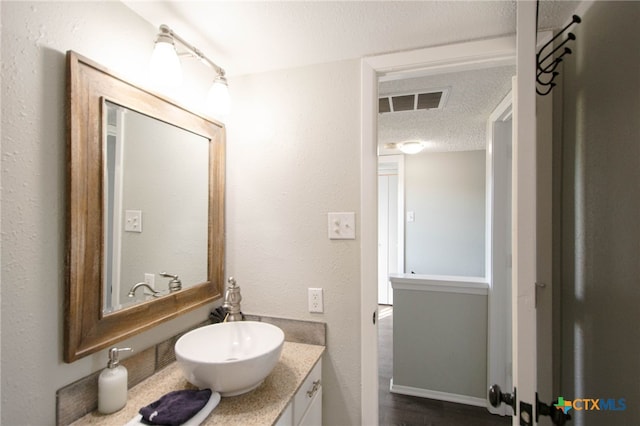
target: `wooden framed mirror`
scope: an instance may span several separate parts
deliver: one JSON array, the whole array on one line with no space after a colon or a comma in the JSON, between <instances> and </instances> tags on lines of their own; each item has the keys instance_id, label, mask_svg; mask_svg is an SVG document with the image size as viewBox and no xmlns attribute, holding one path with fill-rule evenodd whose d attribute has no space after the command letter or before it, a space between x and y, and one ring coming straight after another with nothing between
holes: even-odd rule
<instances>
[{"instance_id":1,"label":"wooden framed mirror","mask_svg":"<svg viewBox=\"0 0 640 426\"><path fill-rule=\"evenodd\" d=\"M225 133L223 125L195 113L159 95L131 84L103 67L70 50L67 54L67 194L68 199L64 355L64 362L72 362L221 297L224 286L224 223ZM136 292L135 284L147 281L150 276L155 277L154 295L144 285ZM177 290L162 273L179 276L182 287Z\"/></svg>"}]
</instances>

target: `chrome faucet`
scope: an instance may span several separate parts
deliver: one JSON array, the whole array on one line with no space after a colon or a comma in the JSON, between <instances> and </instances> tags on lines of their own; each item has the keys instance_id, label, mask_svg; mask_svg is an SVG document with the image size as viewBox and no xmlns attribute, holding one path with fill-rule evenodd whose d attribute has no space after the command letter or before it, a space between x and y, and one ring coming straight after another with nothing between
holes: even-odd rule
<instances>
[{"instance_id":1,"label":"chrome faucet","mask_svg":"<svg viewBox=\"0 0 640 426\"><path fill-rule=\"evenodd\" d=\"M169 283L169 292L173 292L182 290L182 285L181 281L178 276L179 275L170 274L166 272L161 272L160 275L167 278L172 278L170 282Z\"/></svg>"},{"instance_id":2,"label":"chrome faucet","mask_svg":"<svg viewBox=\"0 0 640 426\"><path fill-rule=\"evenodd\" d=\"M236 281L233 277L229 277L228 280L229 286L226 291L225 296L224 302L222 306L227 312L224 322L231 321L243 321L243 316L241 310L240 303L242 299L240 292L240 287L236 285Z\"/></svg>"},{"instance_id":3,"label":"chrome faucet","mask_svg":"<svg viewBox=\"0 0 640 426\"><path fill-rule=\"evenodd\" d=\"M152 293L151 295L155 297L159 297L160 296L160 292L156 291L145 282L139 282L134 285L130 290L127 296L131 298L135 297L135 293L137 289L141 287L145 287L151 291ZM148 293L144 293L145 295L149 295Z\"/></svg>"}]
</instances>

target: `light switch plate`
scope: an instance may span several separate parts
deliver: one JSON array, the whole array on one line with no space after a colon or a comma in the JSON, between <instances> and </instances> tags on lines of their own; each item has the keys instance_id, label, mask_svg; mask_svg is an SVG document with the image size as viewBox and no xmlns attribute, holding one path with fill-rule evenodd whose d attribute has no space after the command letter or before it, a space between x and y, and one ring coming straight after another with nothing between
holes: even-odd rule
<instances>
[{"instance_id":1,"label":"light switch plate","mask_svg":"<svg viewBox=\"0 0 640 426\"><path fill-rule=\"evenodd\" d=\"M355 239L355 212L330 212L328 215L328 235L329 239Z\"/></svg>"},{"instance_id":2,"label":"light switch plate","mask_svg":"<svg viewBox=\"0 0 640 426\"><path fill-rule=\"evenodd\" d=\"M125 232L135 232L142 233L142 212L139 210L125 210Z\"/></svg>"}]
</instances>

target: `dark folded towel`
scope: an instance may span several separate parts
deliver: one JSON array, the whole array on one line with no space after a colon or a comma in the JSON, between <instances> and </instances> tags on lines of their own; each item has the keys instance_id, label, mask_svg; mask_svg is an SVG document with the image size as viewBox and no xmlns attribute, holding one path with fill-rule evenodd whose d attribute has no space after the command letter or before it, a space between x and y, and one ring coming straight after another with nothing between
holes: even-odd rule
<instances>
[{"instance_id":1,"label":"dark folded towel","mask_svg":"<svg viewBox=\"0 0 640 426\"><path fill-rule=\"evenodd\" d=\"M210 321L214 324L216 323L220 323L224 321L226 315L226 311L223 307L219 307L213 310L212 310L209 316Z\"/></svg>"},{"instance_id":2,"label":"dark folded towel","mask_svg":"<svg viewBox=\"0 0 640 426\"><path fill-rule=\"evenodd\" d=\"M210 398L212 393L210 389L202 390L182 390L170 392L154 402L145 407L141 408L139 412L142 416L142 422L151 425L166 425L177 426L183 424L195 415L206 405Z\"/></svg>"},{"instance_id":3,"label":"dark folded towel","mask_svg":"<svg viewBox=\"0 0 640 426\"><path fill-rule=\"evenodd\" d=\"M209 317L211 323L214 324L223 322L226 318L227 314L227 310L226 309L222 307L218 307L210 312ZM244 320L244 313L243 315L241 311L240 314Z\"/></svg>"}]
</instances>

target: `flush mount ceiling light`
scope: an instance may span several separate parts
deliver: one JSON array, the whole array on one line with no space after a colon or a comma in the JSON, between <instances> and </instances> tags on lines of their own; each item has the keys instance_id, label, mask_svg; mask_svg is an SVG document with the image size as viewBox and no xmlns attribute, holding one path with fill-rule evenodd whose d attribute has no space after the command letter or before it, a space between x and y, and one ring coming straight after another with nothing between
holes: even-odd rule
<instances>
[{"instance_id":1,"label":"flush mount ceiling light","mask_svg":"<svg viewBox=\"0 0 640 426\"><path fill-rule=\"evenodd\" d=\"M230 109L230 96L224 70L207 57L204 53L186 41L165 24L159 26L160 32L156 40L150 63L151 78L156 87L167 88L179 87L182 82L182 72L178 55L175 46L175 41L179 42L187 51L189 56L198 58L201 62L212 68L217 73L207 99L207 108L214 117L220 119L225 119Z\"/></svg>"},{"instance_id":2,"label":"flush mount ceiling light","mask_svg":"<svg viewBox=\"0 0 640 426\"><path fill-rule=\"evenodd\" d=\"M426 143L421 141L404 141L406 142L394 143L390 143L385 145L385 149L398 149L405 154L416 154L422 151L426 147Z\"/></svg>"}]
</instances>

